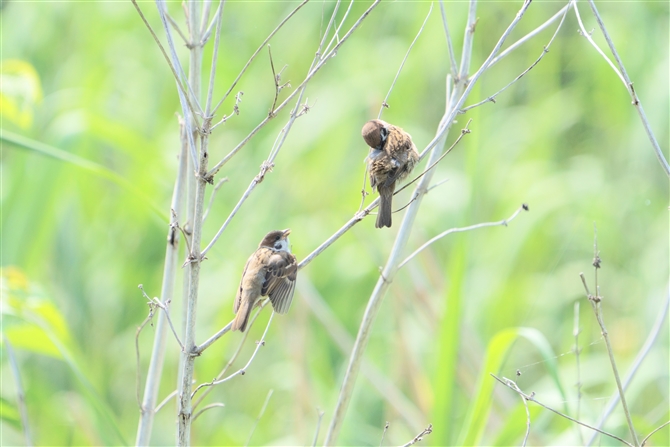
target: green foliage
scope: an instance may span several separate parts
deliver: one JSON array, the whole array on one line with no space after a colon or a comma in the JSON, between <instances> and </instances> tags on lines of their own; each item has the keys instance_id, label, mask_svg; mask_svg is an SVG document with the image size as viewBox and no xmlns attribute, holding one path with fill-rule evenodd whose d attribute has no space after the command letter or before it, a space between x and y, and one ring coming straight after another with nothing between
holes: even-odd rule
<instances>
[{"instance_id":1,"label":"green foliage","mask_svg":"<svg viewBox=\"0 0 670 447\"><path fill-rule=\"evenodd\" d=\"M516 380L521 389L554 408L576 415L577 398L572 305L580 299L581 420L595 422L615 388L599 328L586 301L578 273L592 279L593 223L597 224L603 268L599 274L605 317L621 370L625 372L639 351L668 291L668 181L658 164L628 94L611 69L576 31L572 12L542 62L495 100L459 116L448 141L472 118L471 133L437 166L434 181L449 180L425 196L406 253L448 228L507 218L523 201L531 206L507 227L486 228L441 239L399 271L383 303L365 356L416 409L424 424L411 423L411 414L361 376L339 439L342 445L378 445L385 422L390 422L384 445L405 444L431 422L435 430L420 445L492 444L521 445L527 416L518 396L489 377L491 371ZM159 296L170 205L180 147L176 85L164 59L130 2L39 3L9 1L2 8L1 164L2 330L15 347L36 444L115 445L134 440L138 420L134 336L149 311L137 285L141 283L150 296ZM312 109L296 121L271 171L250 197L202 264L196 339L202 342L232 319L232 303L245 260L268 230L291 227L293 251L301 260L358 211L366 150L359 131L364 121L375 117L408 47L430 7L422 2L382 2L310 83L306 93ZM330 322L355 337L365 305L389 251L402 213L397 213L391 229L379 231L368 216L300 272L298 280L308 278L330 311L320 320L298 292L288 315L276 315L264 346L246 373L215 389L202 404L225 403L202 414L193 425L193 445L237 445L246 442L269 389L275 392L251 439L257 445L312 445L319 410L324 411L319 444L330 420L348 359ZM619 2L598 5L663 149L668 147L668 2ZM449 57L437 4L400 75L381 118L407 129L420 150L431 140L443 112ZM251 54L295 4L282 2L225 2L214 99L226 92ZM275 94L267 51L261 52L216 116L232 115L235 92L245 91L239 111L210 136L210 161L219 161L266 117ZM272 120L216 176L229 178L216 196L204 227L204 242L211 240L257 172L288 118L288 107ZM305 76L334 2L309 3L271 41L275 69L295 88ZM629 389L629 399L638 431L644 435L668 419L668 323ZM536 60L555 29L552 25L495 66L476 86L467 105L494 94ZM507 2L479 3L471 73L482 62L521 5ZM532 441L536 445L579 445L576 426L530 404ZM1 444L23 444L14 383L3 355ZM241 337L229 333L196 360L197 383L211 380L229 360ZM535 0L508 44L530 32L562 6ZM156 416L153 445L173 445L176 408L172 400ZM169 337L159 401L176 389L179 346ZM445 2L458 59L468 3ZM270 316L263 311L231 372L246 363ZM140 336L141 376L146 374L154 332L149 324ZM628 437L625 421L617 407L604 429ZM154 28L164 36L152 3L139 3ZM353 2L345 30L370 4ZM586 4L578 3L587 29L598 28ZM171 305L176 329L182 328L180 296ZM212 44L204 51L203 82L207 85ZM670 444L667 428L649 440L654 445ZM410 187L393 200L399 208L412 198ZM169 3L170 13L183 25L180 3ZM187 48L178 40L178 52L187 67ZM596 29L593 37L604 50L608 47ZM176 290L184 286L180 270Z\"/></svg>"}]
</instances>

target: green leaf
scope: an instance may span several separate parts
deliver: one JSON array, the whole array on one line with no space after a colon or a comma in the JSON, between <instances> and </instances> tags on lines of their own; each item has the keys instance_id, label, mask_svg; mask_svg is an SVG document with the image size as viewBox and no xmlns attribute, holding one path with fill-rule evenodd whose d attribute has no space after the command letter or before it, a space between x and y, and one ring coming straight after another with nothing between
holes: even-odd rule
<instances>
[{"instance_id":1,"label":"green leaf","mask_svg":"<svg viewBox=\"0 0 670 447\"><path fill-rule=\"evenodd\" d=\"M565 394L558 378L556 357L547 340L541 332L533 328L522 327L508 329L498 332L491 340L488 345L484 364L480 372L476 389L477 393L469 409L463 429L459 438L458 445L479 445L490 414L493 388L497 382L490 377L490 373L498 373L502 368L510 348L519 337L523 337L532 343L539 351L563 398L566 402Z\"/></svg>"},{"instance_id":2,"label":"green leaf","mask_svg":"<svg viewBox=\"0 0 670 447\"><path fill-rule=\"evenodd\" d=\"M7 423L18 430L22 430L22 425L19 412L18 407L9 401L1 397L0 398L0 420Z\"/></svg>"},{"instance_id":3,"label":"green leaf","mask_svg":"<svg viewBox=\"0 0 670 447\"><path fill-rule=\"evenodd\" d=\"M168 216L141 191L137 188L129 181L114 171L104 166L72 153L3 129L3 131L0 135L0 141L9 143L19 148L31 151L71 164L113 182L127 190L139 198L156 212L160 218L166 222L170 221Z\"/></svg>"},{"instance_id":4,"label":"green leaf","mask_svg":"<svg viewBox=\"0 0 670 447\"><path fill-rule=\"evenodd\" d=\"M127 445L112 412L81 368L67 323L57 307L45 297L41 296L37 288L31 285L23 272L16 267L0 268L2 283L3 320L9 320L3 331L15 348L62 359L70 368L84 389L84 393L90 405L96 409L106 431L111 431L115 437L113 443Z\"/></svg>"}]
</instances>

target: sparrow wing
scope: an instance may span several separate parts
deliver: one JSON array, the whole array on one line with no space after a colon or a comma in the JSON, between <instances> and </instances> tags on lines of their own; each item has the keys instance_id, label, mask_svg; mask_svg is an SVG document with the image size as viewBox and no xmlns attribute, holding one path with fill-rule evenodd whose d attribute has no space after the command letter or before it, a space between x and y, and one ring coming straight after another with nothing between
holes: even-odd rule
<instances>
[{"instance_id":1,"label":"sparrow wing","mask_svg":"<svg viewBox=\"0 0 670 447\"><path fill-rule=\"evenodd\" d=\"M244 289L245 279L250 266L258 264L259 249L250 256L245 265L244 269L237 292L233 308L234 313L237 314L240 307Z\"/></svg>"},{"instance_id":2,"label":"sparrow wing","mask_svg":"<svg viewBox=\"0 0 670 447\"><path fill-rule=\"evenodd\" d=\"M295 256L287 252L282 251L276 253L271 256L266 267L265 281L261 291L261 295L269 297L274 309L278 313L283 314L288 312L294 293L297 274L297 262Z\"/></svg>"}]
</instances>

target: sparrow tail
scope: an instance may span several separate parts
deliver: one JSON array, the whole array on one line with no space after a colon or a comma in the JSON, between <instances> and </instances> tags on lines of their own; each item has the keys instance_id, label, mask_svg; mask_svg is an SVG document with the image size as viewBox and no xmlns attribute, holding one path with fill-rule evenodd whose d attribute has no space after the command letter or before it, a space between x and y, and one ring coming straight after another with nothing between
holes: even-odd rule
<instances>
[{"instance_id":1,"label":"sparrow tail","mask_svg":"<svg viewBox=\"0 0 670 447\"><path fill-rule=\"evenodd\" d=\"M380 195L380 203L375 228L391 227L392 221L392 198L395 187L395 182L388 187L377 187Z\"/></svg>"},{"instance_id":2,"label":"sparrow tail","mask_svg":"<svg viewBox=\"0 0 670 447\"><path fill-rule=\"evenodd\" d=\"M232 324L232 330L234 331L238 330L244 332L246 328L248 321L252 308L251 303L247 300L243 299L234 320Z\"/></svg>"}]
</instances>

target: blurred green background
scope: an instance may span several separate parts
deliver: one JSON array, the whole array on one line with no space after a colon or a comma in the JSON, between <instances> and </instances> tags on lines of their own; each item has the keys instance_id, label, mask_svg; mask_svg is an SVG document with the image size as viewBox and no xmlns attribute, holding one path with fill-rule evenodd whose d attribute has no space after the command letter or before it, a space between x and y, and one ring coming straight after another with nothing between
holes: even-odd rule
<instances>
[{"instance_id":1,"label":"blurred green background","mask_svg":"<svg viewBox=\"0 0 670 447\"><path fill-rule=\"evenodd\" d=\"M521 399L488 376L489 371L514 379L523 390L559 410L593 424L616 389L603 341L578 275L584 272L592 285L593 227L596 223L603 267L599 275L605 318L622 374L629 370L668 294L668 184L628 95L613 71L579 33L571 12L548 54L530 73L492 102L460 115L447 144L472 117L471 134L437 167L433 182L449 180L425 196L406 253L445 229L507 218L524 201L531 207L509 225L447 236L399 271L382 306L364 359L377 373L361 374L339 440L342 445L379 445L385 422L390 422L384 445L404 444L431 422L435 430L420 445L520 445L527 423ZM174 80L159 50L130 2L2 2L2 24L2 303L3 331L15 348L34 442L41 445L133 444L138 420L134 336L149 310L137 286L140 282L150 296L159 296L170 200L177 167L179 104ZM313 109L297 120L271 172L254 192L202 264L197 336L200 343L232 319L232 302L245 260L268 230L291 227L293 251L301 260L358 210L366 149L359 133L363 123L376 115L408 47L431 6L425 2L383 2L309 84L306 94ZM251 438L251 445L310 445L322 410L320 443L330 421L348 359L338 346L354 338L369 296L388 255L402 215L396 213L394 228L376 231L373 216L358 224L299 274L299 285L290 314L275 318L265 345L246 374L213 390L205 403L224 402L226 407L209 410L193 424L193 445L245 444L269 390L275 390ZM662 148L668 148L669 3L636 1L598 4ZM409 131L420 150L431 140L443 112L449 57L437 3L397 82L382 118ZM230 2L225 5L214 98L225 92L256 48L297 2ZM295 88L304 77L335 3L317 2L307 4L271 41L275 66ZM669 419L668 321L626 395L641 437ZM274 89L267 51L262 51L234 91L245 91L239 113L212 134L210 160L219 161L267 115ZM266 127L217 175L230 178L216 195L202 240L209 241L255 175L288 117L288 107ZM482 76L467 103L472 104L498 91L539 57L556 27L552 25ZM479 3L471 73L480 65L521 6L520 2ZM532 429L528 445L579 445L591 434L531 403ZM2 445L24 445L12 369L2 348ZM230 358L242 335L228 334L196 360L196 381L210 381ZM507 43L522 37L560 9L562 3L535 1ZM176 406L170 403L156 415L152 444L174 444ZM463 38L467 2L445 3L458 59ZM170 337L159 401L176 387L179 348ZM245 364L271 313L266 309L257 321L234 368ZM93 170L45 155L40 143L98 164ZM142 389L155 328L147 326L140 338ZM619 406L603 428L623 437L630 436ZM580 301L580 369L574 354L573 307ZM160 36L164 36L153 2L139 3ZM652 437L648 445L670 445L668 427ZM579 4L587 29L598 28L586 4ZM370 4L355 1L346 29ZM180 3L169 3L170 12L185 28ZM181 326L181 297L172 304L175 326ZM29 139L20 145L8 142L7 131ZM208 74L212 45L206 46L203 72ZM230 114L234 101L231 95L218 114ZM412 197L409 188L394 199L400 205ZM620 445L607 437L598 437L598 445ZM390 403L395 392L406 396L398 406ZM604 50L607 46L597 30L592 34ZM581 400L577 396L577 373L581 375ZM185 64L188 50L179 44Z\"/></svg>"}]
</instances>

